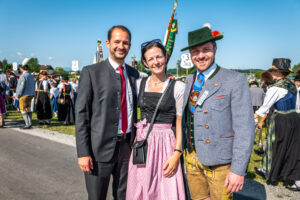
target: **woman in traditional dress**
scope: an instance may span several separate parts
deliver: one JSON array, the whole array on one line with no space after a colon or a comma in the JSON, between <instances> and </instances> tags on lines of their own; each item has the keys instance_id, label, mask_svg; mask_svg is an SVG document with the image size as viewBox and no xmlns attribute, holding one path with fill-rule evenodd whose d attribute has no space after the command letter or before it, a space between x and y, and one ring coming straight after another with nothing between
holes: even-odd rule
<instances>
[{"instance_id":1,"label":"woman in traditional dress","mask_svg":"<svg viewBox=\"0 0 300 200\"><path fill-rule=\"evenodd\" d=\"M184 87L184 83L177 81L169 80L165 74L165 70L167 63L167 54L165 49L159 40L154 40L142 44L142 63L151 71L152 75L148 78L141 79L137 81L138 100L138 110L140 110L141 121L136 124L137 130L136 140L139 141L145 139L155 108L162 94L170 82L170 86L164 97L164 99L161 103L151 131L147 140L148 146L146 164L140 164L134 165L132 155L129 162L129 166L127 186L126 199L131 200L150 200L154 199L158 200L163 199L181 200L185 199L185 192L182 171L180 163L181 151L181 121ZM176 126L176 133L172 130L172 126Z\"/></svg>"},{"instance_id":2,"label":"woman in traditional dress","mask_svg":"<svg viewBox=\"0 0 300 200\"><path fill-rule=\"evenodd\" d=\"M290 71L290 59L274 59L272 67L265 73L269 73L272 77L273 82L267 90L263 105L256 111L254 117L263 116L268 113L271 107L275 107L270 117L270 122L267 140L267 146L263 160L263 168L255 168L256 172L270 180L277 181L281 177L286 180L300 180L300 120L295 111L296 101L296 92L297 90L294 84L286 78ZM269 79L268 82L272 82Z\"/></svg>"},{"instance_id":3,"label":"woman in traditional dress","mask_svg":"<svg viewBox=\"0 0 300 200\"><path fill-rule=\"evenodd\" d=\"M69 125L74 123L75 121L75 116L73 106L73 101L72 97L74 96L72 87L69 83L69 77L67 76L63 76L63 78L59 86L59 97L60 99L64 99L64 103L62 105L61 102L58 106L58 120L60 121L64 121L63 125Z\"/></svg>"},{"instance_id":4,"label":"woman in traditional dress","mask_svg":"<svg viewBox=\"0 0 300 200\"><path fill-rule=\"evenodd\" d=\"M51 86L50 93L51 104L52 108L52 112L54 113L55 117L57 117L58 108L58 104L57 102L59 94L59 89L57 88L55 83L53 82L49 85Z\"/></svg>"},{"instance_id":5,"label":"woman in traditional dress","mask_svg":"<svg viewBox=\"0 0 300 200\"><path fill-rule=\"evenodd\" d=\"M42 71L40 74L40 79L36 81L36 95L35 99L36 103L36 107L37 117L39 121L39 124L42 125L47 124L45 125L50 125L50 120L52 117L52 112L49 94L50 88L49 84L47 80L47 73L46 71Z\"/></svg>"}]
</instances>

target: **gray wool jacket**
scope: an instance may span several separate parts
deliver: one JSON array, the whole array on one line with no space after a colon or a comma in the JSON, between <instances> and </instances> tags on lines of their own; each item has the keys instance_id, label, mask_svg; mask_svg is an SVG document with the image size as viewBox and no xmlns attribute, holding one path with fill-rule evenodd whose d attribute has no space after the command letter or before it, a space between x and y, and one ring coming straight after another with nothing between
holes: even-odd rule
<instances>
[{"instance_id":1,"label":"gray wool jacket","mask_svg":"<svg viewBox=\"0 0 300 200\"><path fill-rule=\"evenodd\" d=\"M19 98L23 96L34 96L35 92L35 81L33 75L32 75L27 71L20 76L17 86L16 91L16 98Z\"/></svg>"},{"instance_id":2,"label":"gray wool jacket","mask_svg":"<svg viewBox=\"0 0 300 200\"><path fill-rule=\"evenodd\" d=\"M196 105L194 113L194 137L196 154L200 162L207 166L212 166L231 163L231 167L230 171L236 174L244 176L246 174L246 170L252 150L254 139L254 127L255 129L253 109L247 79L243 74L222 68L218 66L213 74L206 80L199 96L198 102L204 93L208 93L201 105ZM184 116L188 104L189 95L193 85L193 78L195 74L191 74L186 79L186 86L184 95ZM185 137L183 133L183 142L182 147L185 148ZM183 130L188 125L183 121ZM183 115L182 119L185 119Z\"/></svg>"}]
</instances>

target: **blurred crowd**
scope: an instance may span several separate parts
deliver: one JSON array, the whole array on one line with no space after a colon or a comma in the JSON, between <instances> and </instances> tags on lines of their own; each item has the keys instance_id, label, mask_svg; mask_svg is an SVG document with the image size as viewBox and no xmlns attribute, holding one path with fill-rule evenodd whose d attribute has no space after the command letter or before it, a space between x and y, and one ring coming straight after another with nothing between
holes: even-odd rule
<instances>
[{"instance_id":1,"label":"blurred crowd","mask_svg":"<svg viewBox=\"0 0 300 200\"><path fill-rule=\"evenodd\" d=\"M19 69L22 74L18 75L10 71L2 72L2 64L0 61L0 115L1 113L0 128L5 125L4 119L6 114L6 110L17 110L21 112L24 119L25 125L21 128L26 129L30 129L32 126L32 112L36 112L40 125L51 125L51 119L56 118L64 125L69 125L74 124L75 120L75 113L74 113L78 87L78 80L75 78L69 79L68 75L61 76L59 75L48 75L46 71L42 71L37 75L33 75L29 73L27 64L25 62Z\"/></svg>"}]
</instances>

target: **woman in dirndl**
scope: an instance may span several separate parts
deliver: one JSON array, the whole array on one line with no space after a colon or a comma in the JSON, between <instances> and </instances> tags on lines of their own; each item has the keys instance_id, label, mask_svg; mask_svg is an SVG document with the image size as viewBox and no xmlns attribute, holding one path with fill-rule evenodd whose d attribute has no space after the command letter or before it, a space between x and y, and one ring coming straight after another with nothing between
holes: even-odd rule
<instances>
[{"instance_id":1,"label":"woman in dirndl","mask_svg":"<svg viewBox=\"0 0 300 200\"><path fill-rule=\"evenodd\" d=\"M58 121L63 121L63 125L70 125L74 123L75 121L75 116L73 106L73 90L71 84L69 84L69 77L65 75L62 80L59 86L59 97L60 99L64 99L64 104L59 104L58 107Z\"/></svg>"},{"instance_id":2,"label":"woman in dirndl","mask_svg":"<svg viewBox=\"0 0 300 200\"><path fill-rule=\"evenodd\" d=\"M35 98L37 117L39 121L39 124L42 125L47 124L45 125L50 125L50 120L52 117L52 111L49 94L50 87L49 84L47 80L47 73L46 71L42 71L40 74L40 79L36 81L36 96Z\"/></svg>"},{"instance_id":3,"label":"woman in dirndl","mask_svg":"<svg viewBox=\"0 0 300 200\"><path fill-rule=\"evenodd\" d=\"M145 139L154 111L159 100L170 81L171 84L160 106L151 131L147 140L148 146L146 164L133 164L132 153L129 163L126 199L131 200L158 200L162 199L185 200L185 192L183 176L180 161L181 153L181 121L184 87L184 83L168 79L165 73L165 69L168 62L166 50L158 39L142 44L142 63L153 73L150 77L141 79L137 81L138 100L138 110L140 110L141 121L136 124L137 129L136 140L139 141ZM171 129L176 126L176 130Z\"/></svg>"},{"instance_id":4,"label":"woman in dirndl","mask_svg":"<svg viewBox=\"0 0 300 200\"><path fill-rule=\"evenodd\" d=\"M295 85L291 81L287 79L288 74L291 72L289 59L279 58L281 59L274 59L272 67L261 76L263 77L272 76L272 82L266 93L263 105L256 111L254 117L263 116L268 113L271 108L275 107L270 117L269 128L267 138L267 143L263 160L263 167L255 169L257 173L272 181L277 181L282 178L284 180L300 180L300 119L295 111L297 90ZM269 79L267 82L271 82Z\"/></svg>"}]
</instances>

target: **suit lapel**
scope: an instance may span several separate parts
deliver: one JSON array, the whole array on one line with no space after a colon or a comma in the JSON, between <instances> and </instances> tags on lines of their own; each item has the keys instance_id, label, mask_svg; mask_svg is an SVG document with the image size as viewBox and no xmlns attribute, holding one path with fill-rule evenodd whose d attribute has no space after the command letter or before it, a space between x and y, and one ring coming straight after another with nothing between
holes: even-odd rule
<instances>
[{"instance_id":1,"label":"suit lapel","mask_svg":"<svg viewBox=\"0 0 300 200\"><path fill-rule=\"evenodd\" d=\"M133 95L136 93L136 89L135 84L136 86L135 82L135 78L130 74L130 70L128 69L130 66L129 67L126 63L125 66L127 77L129 81L130 85L131 86Z\"/></svg>"}]
</instances>

